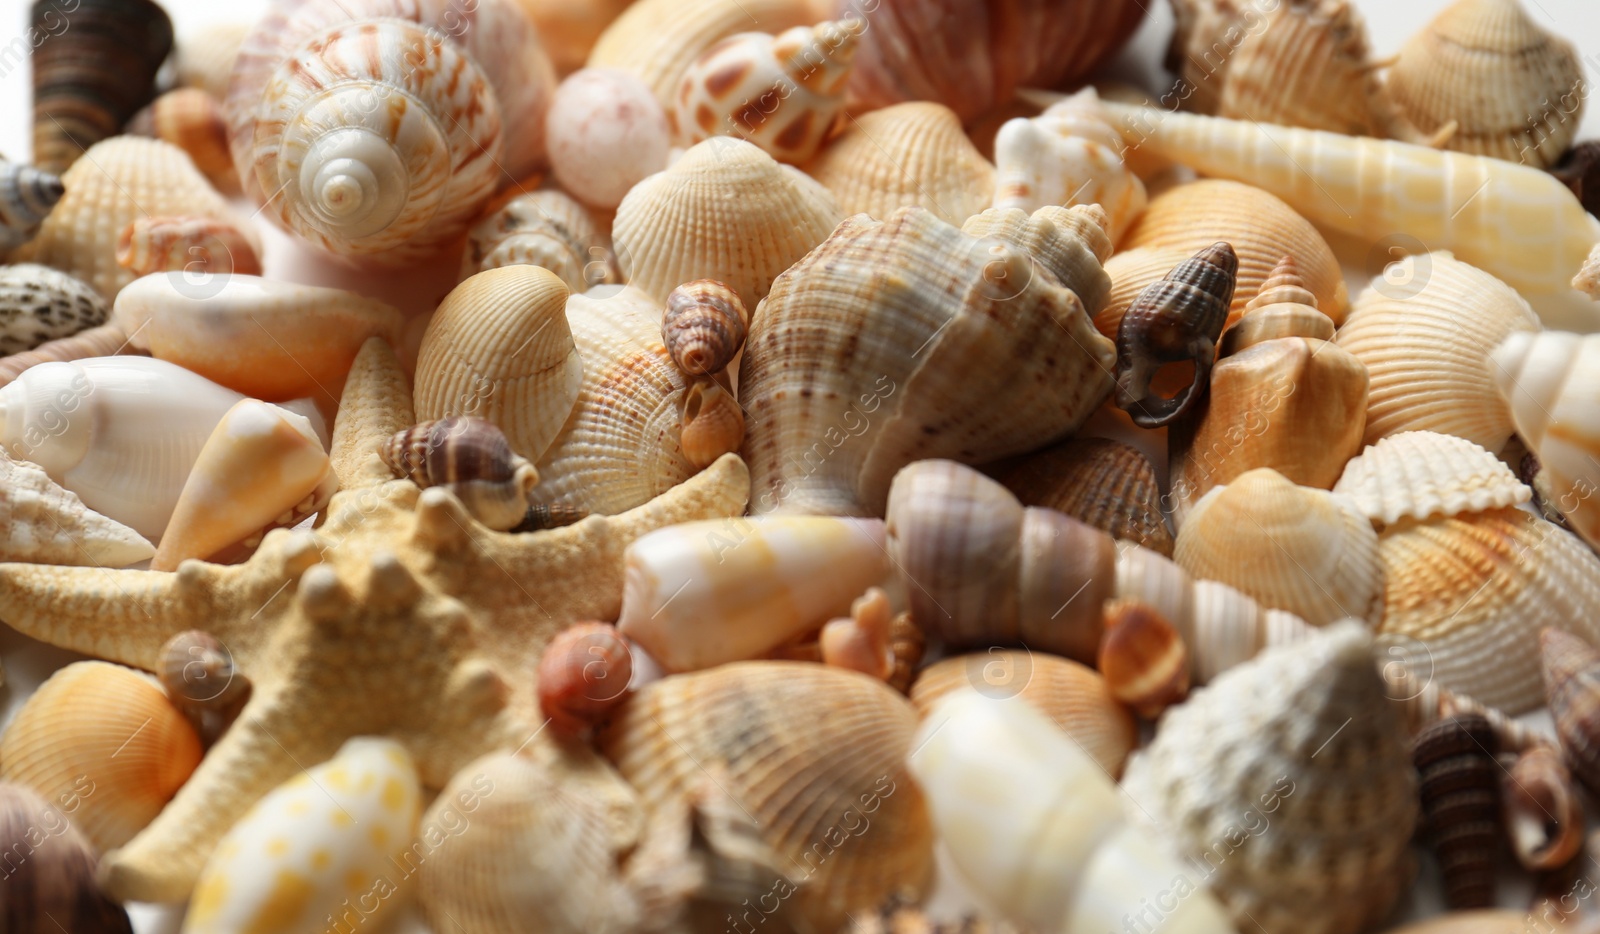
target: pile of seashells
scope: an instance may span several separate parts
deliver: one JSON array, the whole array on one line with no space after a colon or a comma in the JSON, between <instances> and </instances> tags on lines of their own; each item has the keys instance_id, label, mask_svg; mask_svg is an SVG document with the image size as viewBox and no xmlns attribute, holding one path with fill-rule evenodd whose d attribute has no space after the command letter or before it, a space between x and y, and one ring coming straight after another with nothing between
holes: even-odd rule
<instances>
[{"instance_id":1,"label":"pile of seashells","mask_svg":"<svg viewBox=\"0 0 1600 934\"><path fill-rule=\"evenodd\" d=\"M32 5L33 163L0 162L0 617L17 632L84 655L31 692L0 735L0 931L132 932L127 902L184 903L187 934L379 931L415 911L438 934L945 931L1358 934L1424 915L1412 934L1597 929L1600 841L1585 840L1585 798L1600 785L1600 340L1600 144L1574 142L1586 90L1578 54L1511 0L1453 0L1388 63L1375 62L1351 0L1176 0L1167 95L1091 80L1142 24L1137 0L280 0L262 21L175 40L154 0L38 0ZM351 291L266 279L253 212L358 272L459 266L458 284L424 315ZM1384 258L1352 300L1333 242Z\"/></svg>"}]
</instances>

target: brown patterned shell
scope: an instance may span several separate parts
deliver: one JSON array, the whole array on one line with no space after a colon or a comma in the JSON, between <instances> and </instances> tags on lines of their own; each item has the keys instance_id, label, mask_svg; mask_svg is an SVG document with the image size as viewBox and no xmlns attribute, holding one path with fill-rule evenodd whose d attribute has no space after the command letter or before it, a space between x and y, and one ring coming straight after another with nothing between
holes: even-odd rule
<instances>
[{"instance_id":1,"label":"brown patterned shell","mask_svg":"<svg viewBox=\"0 0 1600 934\"><path fill-rule=\"evenodd\" d=\"M747 334L749 314L739 296L732 288L713 279L699 279L679 285L668 294L662 325L663 341L676 366L687 376L712 376L726 369L739 354Z\"/></svg>"},{"instance_id":2,"label":"brown patterned shell","mask_svg":"<svg viewBox=\"0 0 1600 934\"><path fill-rule=\"evenodd\" d=\"M392 436L378 452L396 476L412 480L422 487L445 486L457 495L480 520L494 529L510 528L523 520L527 510L527 495L539 477L530 462L513 452L505 434L493 423L475 417L451 417L419 423Z\"/></svg>"},{"instance_id":3,"label":"brown patterned shell","mask_svg":"<svg viewBox=\"0 0 1600 934\"><path fill-rule=\"evenodd\" d=\"M1218 341L1227 320L1238 269L1238 257L1230 244L1218 241L1172 269L1164 278L1148 286L1133 302L1119 323L1117 336L1116 403L1141 428L1157 428L1179 418L1205 395ZM1192 382L1171 399L1160 397L1150 385L1157 372L1164 364L1191 360L1196 368Z\"/></svg>"},{"instance_id":4,"label":"brown patterned shell","mask_svg":"<svg viewBox=\"0 0 1600 934\"><path fill-rule=\"evenodd\" d=\"M1112 696L1148 719L1155 719L1167 707L1184 699L1191 685L1189 650L1174 626L1157 608L1137 599L1115 599L1105 605L1105 629L1097 659L1097 666Z\"/></svg>"},{"instance_id":5,"label":"brown patterned shell","mask_svg":"<svg viewBox=\"0 0 1600 934\"><path fill-rule=\"evenodd\" d=\"M987 472L1010 490L1024 505L1058 510L1119 539L1130 541L1171 557L1175 541L1161 513L1160 489L1153 465L1140 450L1122 442L1103 438L1074 439L1006 462Z\"/></svg>"},{"instance_id":6,"label":"brown patterned shell","mask_svg":"<svg viewBox=\"0 0 1600 934\"><path fill-rule=\"evenodd\" d=\"M157 676L169 698L190 721L204 741L214 741L234 718L252 694L252 682L236 669L231 652L215 637L201 630L189 630L173 636L162 648Z\"/></svg>"},{"instance_id":7,"label":"brown patterned shell","mask_svg":"<svg viewBox=\"0 0 1600 934\"><path fill-rule=\"evenodd\" d=\"M23 785L0 781L0 850L7 854L4 893L0 900L0 929L13 934L59 934L64 931L98 934L132 934L131 923L123 908L100 891L95 877L97 858L94 848L67 817L72 798L64 802L47 801Z\"/></svg>"},{"instance_id":8,"label":"brown patterned shell","mask_svg":"<svg viewBox=\"0 0 1600 934\"><path fill-rule=\"evenodd\" d=\"M1494 903L1495 858L1501 842L1499 768L1493 756L1498 743L1486 717L1471 713L1435 722L1416 738L1412 757L1419 773L1423 831L1439 860L1444 879L1446 902L1451 909L1484 908Z\"/></svg>"},{"instance_id":9,"label":"brown patterned shell","mask_svg":"<svg viewBox=\"0 0 1600 934\"><path fill-rule=\"evenodd\" d=\"M0 256L8 252L31 237L64 194L65 188L59 176L23 163L13 162L0 157Z\"/></svg>"},{"instance_id":10,"label":"brown patterned shell","mask_svg":"<svg viewBox=\"0 0 1600 934\"><path fill-rule=\"evenodd\" d=\"M1600 792L1600 652L1577 636L1556 629L1546 629L1541 634L1542 664L1546 692L1560 742L1574 773L1591 791Z\"/></svg>"}]
</instances>

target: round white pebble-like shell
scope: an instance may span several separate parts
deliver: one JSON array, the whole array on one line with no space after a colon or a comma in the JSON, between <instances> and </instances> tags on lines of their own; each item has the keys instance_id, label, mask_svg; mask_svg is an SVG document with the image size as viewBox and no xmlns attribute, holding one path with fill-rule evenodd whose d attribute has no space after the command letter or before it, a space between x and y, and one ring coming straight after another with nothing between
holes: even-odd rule
<instances>
[{"instance_id":1,"label":"round white pebble-like shell","mask_svg":"<svg viewBox=\"0 0 1600 934\"><path fill-rule=\"evenodd\" d=\"M555 178L564 190L592 207L614 209L636 183L668 166L671 133L665 112L650 89L634 75L615 69L585 68L562 81L547 116L547 146Z\"/></svg>"}]
</instances>

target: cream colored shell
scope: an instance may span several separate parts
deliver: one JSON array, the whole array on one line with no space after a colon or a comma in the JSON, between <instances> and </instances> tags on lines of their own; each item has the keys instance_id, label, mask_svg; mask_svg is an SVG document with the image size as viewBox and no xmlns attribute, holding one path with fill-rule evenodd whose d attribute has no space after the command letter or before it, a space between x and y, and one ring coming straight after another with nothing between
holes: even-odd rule
<instances>
[{"instance_id":1,"label":"cream colored shell","mask_svg":"<svg viewBox=\"0 0 1600 934\"><path fill-rule=\"evenodd\" d=\"M0 527L7 531L0 545L0 560L47 564L120 568L150 558L155 552L150 542L134 530L87 508L76 494L59 486L38 466L0 453Z\"/></svg>"},{"instance_id":2,"label":"cream colored shell","mask_svg":"<svg viewBox=\"0 0 1600 934\"><path fill-rule=\"evenodd\" d=\"M608 238L601 233L585 206L557 190L541 190L518 195L477 221L468 231L467 244L462 257L461 279L494 267L521 264L540 266L556 274L571 292L581 292L592 286L619 280Z\"/></svg>"},{"instance_id":3,"label":"cream colored shell","mask_svg":"<svg viewBox=\"0 0 1600 934\"><path fill-rule=\"evenodd\" d=\"M1497 456L1465 439L1429 431L1415 431L1389 435L1348 462L1333 492L1346 496L1379 528L1406 520L1423 520L1516 505L1530 500L1532 491Z\"/></svg>"},{"instance_id":4,"label":"cream colored shell","mask_svg":"<svg viewBox=\"0 0 1600 934\"><path fill-rule=\"evenodd\" d=\"M992 205L996 188L996 169L981 154L966 135L956 114L941 104L918 101L890 106L858 117L848 118L843 129L808 168L808 172L832 192L845 216L864 212L879 220L887 220L897 208L916 205L955 226Z\"/></svg>"}]
</instances>

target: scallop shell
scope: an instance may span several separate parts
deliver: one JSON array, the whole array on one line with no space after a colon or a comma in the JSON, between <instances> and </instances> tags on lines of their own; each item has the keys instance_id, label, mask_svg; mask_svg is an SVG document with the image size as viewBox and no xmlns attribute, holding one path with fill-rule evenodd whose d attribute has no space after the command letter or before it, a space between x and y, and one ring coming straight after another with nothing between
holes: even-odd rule
<instances>
[{"instance_id":1,"label":"scallop shell","mask_svg":"<svg viewBox=\"0 0 1600 934\"><path fill-rule=\"evenodd\" d=\"M1311 934L1354 934L1386 918L1408 879L1409 841L1417 818L1416 781L1401 720L1394 715L1377 672L1371 635L1355 623L1341 623L1298 645L1270 649L1225 674L1164 716L1153 742L1130 761L1123 787L1139 806L1130 810L1172 833L1182 855L1207 871L1207 886L1226 904L1241 928L1254 921L1268 930L1293 929Z\"/></svg>"},{"instance_id":2,"label":"scallop shell","mask_svg":"<svg viewBox=\"0 0 1600 934\"><path fill-rule=\"evenodd\" d=\"M196 167L220 191L229 195L240 195L241 187L228 146L228 128L219 97L197 88L180 88L163 94L129 120L124 132L135 135L157 138L177 146L190 156Z\"/></svg>"},{"instance_id":3,"label":"scallop shell","mask_svg":"<svg viewBox=\"0 0 1600 934\"><path fill-rule=\"evenodd\" d=\"M211 277L230 274L259 275L264 270L251 242L251 236L229 222L206 217L150 217L137 219L124 228L119 236L115 254L118 264L139 276L162 272L181 273L182 286L191 293L206 293L215 284Z\"/></svg>"},{"instance_id":4,"label":"scallop shell","mask_svg":"<svg viewBox=\"0 0 1600 934\"><path fill-rule=\"evenodd\" d=\"M1380 537L1379 550L1386 574L1385 603L1380 635L1418 658L1440 685L1516 715L1537 706L1541 700L1536 635L1546 626L1569 631L1591 641L1600 640L1600 559L1575 536L1531 514L1511 507L1394 528Z\"/></svg>"},{"instance_id":5,"label":"scallop shell","mask_svg":"<svg viewBox=\"0 0 1600 934\"><path fill-rule=\"evenodd\" d=\"M74 662L56 672L31 695L0 737L0 778L26 786L48 799L59 803L96 849L103 851L125 844L157 815L201 761L201 744L195 730L150 677L119 666L97 661Z\"/></svg>"},{"instance_id":6,"label":"scallop shell","mask_svg":"<svg viewBox=\"0 0 1600 934\"><path fill-rule=\"evenodd\" d=\"M540 266L552 272L573 292L582 292L591 286L620 281L608 238L601 234L586 208L560 191L547 190L521 194L476 222L468 232L467 246L462 258L461 275L463 279L489 269L518 264Z\"/></svg>"},{"instance_id":7,"label":"scallop shell","mask_svg":"<svg viewBox=\"0 0 1600 934\"><path fill-rule=\"evenodd\" d=\"M970 688L991 699L1016 696L1044 715L1086 753L1113 779L1122 773L1123 764L1138 742L1137 722L1129 711L1112 697L1104 679L1091 668L1068 659L1026 651L992 649L987 652L950 657L925 668L912 684L910 700L924 720L934 714L938 701L961 688Z\"/></svg>"},{"instance_id":8,"label":"scallop shell","mask_svg":"<svg viewBox=\"0 0 1600 934\"><path fill-rule=\"evenodd\" d=\"M565 629L548 644L540 657L536 680L540 707L553 734L564 739L584 738L591 727L604 720L611 710L625 699L632 671L632 660L628 643L611 624L585 621Z\"/></svg>"},{"instance_id":9,"label":"scallop shell","mask_svg":"<svg viewBox=\"0 0 1600 934\"><path fill-rule=\"evenodd\" d=\"M1462 437L1490 451L1500 451L1513 431L1510 416L1497 391L1489 353L1513 332L1539 330L1539 319L1513 289L1486 273L1440 251L1398 261L1361 295L1348 322L1340 330L1335 341L1364 364L1370 375L1365 443L1371 445L1385 437L1405 431L1426 430Z\"/></svg>"},{"instance_id":10,"label":"scallop shell","mask_svg":"<svg viewBox=\"0 0 1600 934\"><path fill-rule=\"evenodd\" d=\"M0 926L12 934L59 934L63 930L93 932L97 934L132 934L133 929L124 909L101 891L96 880L97 855L92 845L62 812L78 799L70 795L58 806L20 785L0 782L0 849L23 857L10 865L6 877L7 897L0 905Z\"/></svg>"},{"instance_id":11,"label":"scallop shell","mask_svg":"<svg viewBox=\"0 0 1600 934\"><path fill-rule=\"evenodd\" d=\"M1532 493L1497 456L1465 439L1426 430L1389 435L1348 463L1333 492L1344 495L1377 526L1394 525L1404 520L1423 520L1518 505L1530 501Z\"/></svg>"},{"instance_id":12,"label":"scallop shell","mask_svg":"<svg viewBox=\"0 0 1600 934\"><path fill-rule=\"evenodd\" d=\"M703 470L725 454L738 452L742 446L745 428L743 412L732 394L716 382L701 377L691 382L684 394L679 443L684 457L696 470Z\"/></svg>"},{"instance_id":13,"label":"scallop shell","mask_svg":"<svg viewBox=\"0 0 1600 934\"><path fill-rule=\"evenodd\" d=\"M394 434L379 452L386 465L398 476L410 479L423 488L442 486L458 497L476 519L492 529L507 530L524 520L528 507L527 495L539 478L532 464L512 451L503 432L488 421L470 417L451 417L415 425Z\"/></svg>"},{"instance_id":14,"label":"scallop shell","mask_svg":"<svg viewBox=\"0 0 1600 934\"><path fill-rule=\"evenodd\" d=\"M1541 664L1546 694L1562 749L1575 774L1591 791L1600 787L1600 714L1600 689L1596 689L1596 668L1600 663L1600 653L1593 648L1593 641L1558 629L1546 629L1540 633Z\"/></svg>"},{"instance_id":15,"label":"scallop shell","mask_svg":"<svg viewBox=\"0 0 1600 934\"><path fill-rule=\"evenodd\" d=\"M478 272L453 289L436 310L423 337L416 370L415 403L417 418L424 421L463 415L485 418L502 429L514 452L534 462L550 447L579 397L586 371L564 313L569 291L554 272L535 266L515 265Z\"/></svg>"},{"instance_id":16,"label":"scallop shell","mask_svg":"<svg viewBox=\"0 0 1600 934\"><path fill-rule=\"evenodd\" d=\"M776 858L772 864L789 888L780 911L802 929L837 930L850 912L875 907L894 890L922 890L931 873L934 836L921 792L906 770L917 715L904 699L878 681L858 673L807 663L743 662L658 681L637 691L599 736L600 749L637 790L652 821L669 818L706 794L736 806L732 813L753 819L757 844ZM706 842L724 858L738 859L725 829Z\"/></svg>"},{"instance_id":17,"label":"scallop shell","mask_svg":"<svg viewBox=\"0 0 1600 934\"><path fill-rule=\"evenodd\" d=\"M956 114L943 105L923 101L891 106L848 120L843 131L828 144L807 171L832 192L845 216L864 213L885 221L900 207L919 206L955 226L992 205L996 189L996 171L966 136Z\"/></svg>"},{"instance_id":18,"label":"scallop shell","mask_svg":"<svg viewBox=\"0 0 1600 934\"><path fill-rule=\"evenodd\" d=\"M1170 557L1174 543L1161 512L1161 495L1154 467L1141 451L1119 441L1101 438L1074 439L1012 460L988 471L1025 505L1057 510L1117 538L1135 543Z\"/></svg>"},{"instance_id":19,"label":"scallop shell","mask_svg":"<svg viewBox=\"0 0 1600 934\"><path fill-rule=\"evenodd\" d=\"M15 460L0 452L0 527L6 530L5 540L0 545L0 560L47 564L119 568L149 559L156 551L149 541L130 528L90 510L76 494L59 486L41 469L31 463Z\"/></svg>"},{"instance_id":20,"label":"scallop shell","mask_svg":"<svg viewBox=\"0 0 1600 934\"><path fill-rule=\"evenodd\" d=\"M667 113L649 89L632 73L613 68L586 68L566 78L557 90L546 121L552 171L558 183L573 196L600 209L615 209L634 185L668 166L671 146L671 131Z\"/></svg>"},{"instance_id":21,"label":"scallop shell","mask_svg":"<svg viewBox=\"0 0 1600 934\"><path fill-rule=\"evenodd\" d=\"M0 256L4 255L33 236L44 219L61 199L65 190L59 176L26 164L13 162L0 158Z\"/></svg>"},{"instance_id":22,"label":"scallop shell","mask_svg":"<svg viewBox=\"0 0 1600 934\"><path fill-rule=\"evenodd\" d=\"M662 322L662 339L674 363L688 376L712 376L732 365L742 349L748 332L749 314L736 292L722 283L709 278L681 284L668 294Z\"/></svg>"},{"instance_id":23,"label":"scallop shell","mask_svg":"<svg viewBox=\"0 0 1600 934\"><path fill-rule=\"evenodd\" d=\"M1497 741L1486 717L1468 714L1439 721L1424 729L1415 742L1413 757L1419 776L1423 834L1437 855L1444 881L1446 904L1452 909L1483 908L1494 904L1495 858L1502 845L1500 787L1501 768L1495 758Z\"/></svg>"},{"instance_id":24,"label":"scallop shell","mask_svg":"<svg viewBox=\"0 0 1600 934\"><path fill-rule=\"evenodd\" d=\"M234 64L242 45L253 27L253 23L245 20L212 24L187 33L185 38L179 42L176 57L178 82L183 86L203 90L219 101L226 99Z\"/></svg>"},{"instance_id":25,"label":"scallop shell","mask_svg":"<svg viewBox=\"0 0 1600 934\"><path fill-rule=\"evenodd\" d=\"M38 264L0 265L0 355L11 355L34 349L47 342L68 337L105 322L109 314L108 305L94 289L69 275Z\"/></svg>"},{"instance_id":26,"label":"scallop shell","mask_svg":"<svg viewBox=\"0 0 1600 934\"><path fill-rule=\"evenodd\" d=\"M1090 325L1091 300L1106 288L1099 260L1107 241L1083 235L1078 224L1095 208L1044 208L1025 222L1019 212L995 212L1020 222L1010 231L976 239L917 208L900 209L886 223L855 216L781 277L756 313L741 368L741 402L748 413L745 452L753 477L752 512L795 511L863 515L881 514L894 471L915 460L949 455L981 463L1016 454L1074 431L1110 392L1114 347ZM1035 262L1060 272L1035 275ZM1051 245L1030 252L1028 240Z\"/></svg>"},{"instance_id":27,"label":"scallop shell","mask_svg":"<svg viewBox=\"0 0 1600 934\"><path fill-rule=\"evenodd\" d=\"M661 302L680 283L710 277L731 287L750 308L767 295L774 278L825 239L841 217L830 194L798 170L780 164L749 142L719 137L695 145L667 170L649 177L631 189L618 208L612 231L620 265L629 283Z\"/></svg>"}]
</instances>

